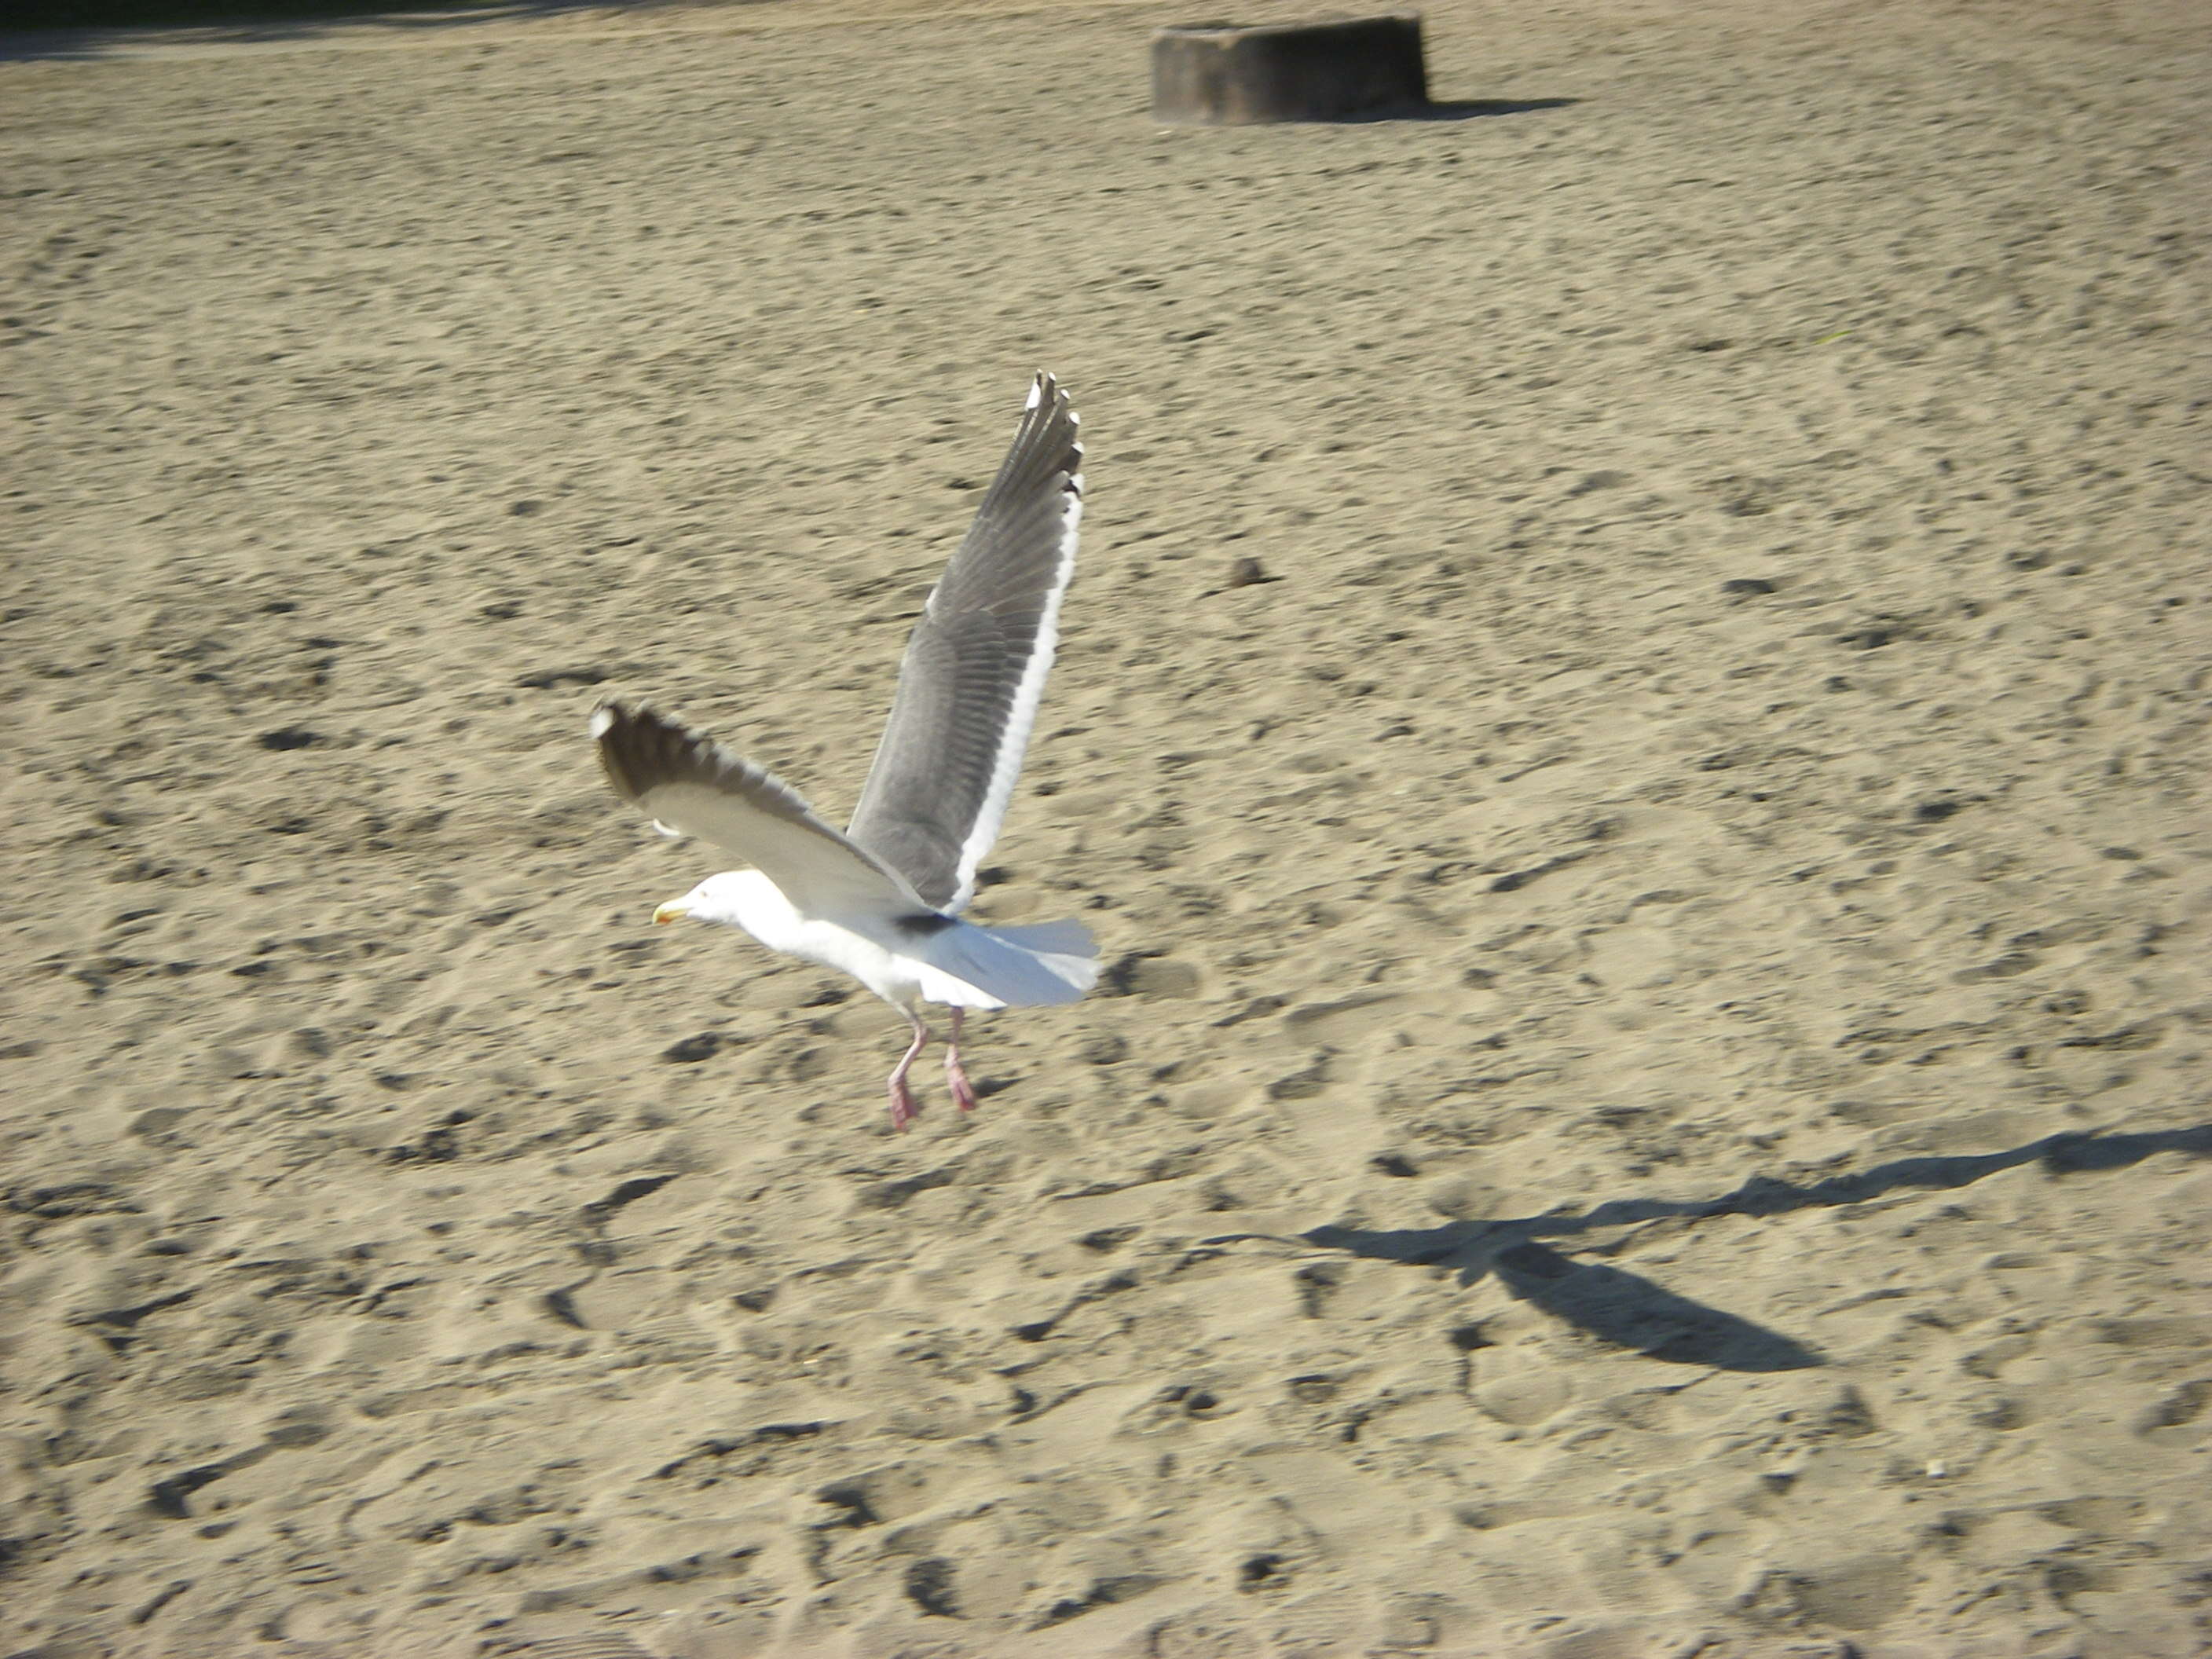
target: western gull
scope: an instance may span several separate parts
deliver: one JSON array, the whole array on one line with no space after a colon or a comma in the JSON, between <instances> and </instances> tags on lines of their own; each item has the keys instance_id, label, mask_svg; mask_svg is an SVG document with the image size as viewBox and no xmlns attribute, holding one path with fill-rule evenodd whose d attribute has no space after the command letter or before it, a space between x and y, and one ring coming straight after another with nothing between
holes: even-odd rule
<instances>
[{"instance_id":1,"label":"western gull","mask_svg":"<svg viewBox=\"0 0 2212 1659\"><path fill-rule=\"evenodd\" d=\"M906 1016L914 1038L888 1079L891 1123L903 1130L918 1112L907 1078L933 1035L920 1012L925 1000L951 1007L945 1066L951 1097L964 1114L978 1099L959 1058L965 1010L1072 1003L1090 990L1099 973L1093 941L1079 921L990 928L959 920L1009 804L1057 642L1057 617L1074 567L1083 484L1078 418L1051 375L1037 375L1011 449L908 639L890 715L851 823L841 835L781 780L699 732L640 705L606 701L590 723L605 773L619 795L646 811L663 834L702 838L751 867L714 874L653 913L656 924L687 918L741 927L767 946L848 973Z\"/></svg>"}]
</instances>

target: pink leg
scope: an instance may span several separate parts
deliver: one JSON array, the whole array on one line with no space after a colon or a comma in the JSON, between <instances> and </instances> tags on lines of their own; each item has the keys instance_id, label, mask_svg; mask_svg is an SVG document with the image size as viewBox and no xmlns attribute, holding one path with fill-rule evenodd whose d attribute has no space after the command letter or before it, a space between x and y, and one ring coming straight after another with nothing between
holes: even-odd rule
<instances>
[{"instance_id":1,"label":"pink leg","mask_svg":"<svg viewBox=\"0 0 2212 1659\"><path fill-rule=\"evenodd\" d=\"M949 1086L955 1103L962 1113L971 1112L978 1103L978 1097L960 1061L958 1047L964 1010L956 1006L951 1008L945 1065Z\"/></svg>"},{"instance_id":2,"label":"pink leg","mask_svg":"<svg viewBox=\"0 0 2212 1659\"><path fill-rule=\"evenodd\" d=\"M908 1085L908 1073L931 1038L931 1033L919 1018L908 1011L908 1017L915 1030L914 1041L890 1075L889 1081L889 1097L891 1121L895 1130L904 1131L920 1111Z\"/></svg>"}]
</instances>

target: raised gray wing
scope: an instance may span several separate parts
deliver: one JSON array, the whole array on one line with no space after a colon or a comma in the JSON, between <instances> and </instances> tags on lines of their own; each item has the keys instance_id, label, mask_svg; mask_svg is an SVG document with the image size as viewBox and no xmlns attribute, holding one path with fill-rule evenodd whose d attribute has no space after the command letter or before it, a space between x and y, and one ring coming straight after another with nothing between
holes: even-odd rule
<instances>
[{"instance_id":1,"label":"raised gray wing","mask_svg":"<svg viewBox=\"0 0 2212 1659\"><path fill-rule=\"evenodd\" d=\"M1051 375L1037 376L1018 434L968 532L928 599L906 648L893 707L848 833L854 842L903 875L924 900L947 914L958 911L972 897L976 868L995 839L1014 786L1057 643L1057 615L1073 569L1083 485L1078 418Z\"/></svg>"},{"instance_id":2,"label":"raised gray wing","mask_svg":"<svg viewBox=\"0 0 2212 1659\"><path fill-rule=\"evenodd\" d=\"M668 830L704 839L767 876L800 913L807 915L910 915L927 908L902 877L814 815L803 799L778 779L701 733L648 709L608 702L595 710L590 725L604 769L614 789Z\"/></svg>"}]
</instances>

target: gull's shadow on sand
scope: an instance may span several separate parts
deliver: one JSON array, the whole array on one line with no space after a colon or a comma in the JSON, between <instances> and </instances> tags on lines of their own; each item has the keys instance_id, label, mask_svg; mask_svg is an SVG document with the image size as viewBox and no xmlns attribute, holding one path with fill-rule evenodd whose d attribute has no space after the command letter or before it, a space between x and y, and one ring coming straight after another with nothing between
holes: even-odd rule
<instances>
[{"instance_id":1,"label":"gull's shadow on sand","mask_svg":"<svg viewBox=\"0 0 2212 1659\"><path fill-rule=\"evenodd\" d=\"M1491 1259L1491 1273L1508 1292L1608 1346L1631 1350L1662 1361L1748 1372L1775 1371L1813 1367L1823 1363L1816 1352L1776 1331L1667 1290L1637 1275L1609 1266L1577 1262L1534 1242L1499 1249Z\"/></svg>"},{"instance_id":2,"label":"gull's shadow on sand","mask_svg":"<svg viewBox=\"0 0 2212 1659\"><path fill-rule=\"evenodd\" d=\"M1612 1267L1577 1261L1538 1242L1656 1220L1779 1215L1806 1208L1854 1205L1904 1189L1938 1190L1961 1188L2006 1170L2038 1163L2056 1175L2122 1169L2169 1151L2212 1157L2212 1123L2183 1129L2118 1134L2062 1133L1990 1154L1900 1158L1862 1171L1802 1184L1758 1176L1723 1196L1704 1201L1622 1198L1583 1212L1486 1221L1462 1221L1427 1229L1374 1230L1323 1225L1298 1236L1310 1245L1375 1260L1455 1269L1464 1287L1493 1277L1505 1291L1606 1343L1665 1361L1742 1371L1796 1370L1824 1363L1816 1352L1795 1340ZM1233 1235L1206 1242L1216 1244L1253 1235Z\"/></svg>"},{"instance_id":3,"label":"gull's shadow on sand","mask_svg":"<svg viewBox=\"0 0 2212 1659\"><path fill-rule=\"evenodd\" d=\"M1516 100L1449 100L1379 107L1353 114L1299 122L1288 125L1370 125L1395 122L1455 122L1535 112L1571 106L1583 100L1570 97Z\"/></svg>"}]
</instances>

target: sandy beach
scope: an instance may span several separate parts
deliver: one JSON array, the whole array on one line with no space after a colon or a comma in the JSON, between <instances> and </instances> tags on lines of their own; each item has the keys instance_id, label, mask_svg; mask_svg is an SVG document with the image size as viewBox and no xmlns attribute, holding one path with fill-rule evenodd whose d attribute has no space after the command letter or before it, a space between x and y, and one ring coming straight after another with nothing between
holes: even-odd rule
<instances>
[{"instance_id":1,"label":"sandy beach","mask_svg":"<svg viewBox=\"0 0 2212 1659\"><path fill-rule=\"evenodd\" d=\"M2180 1659L2212 1651L2212 34L2190 3L1439 3L1426 9L1434 119L1171 131L1148 118L1146 33L1203 12L766 0L757 3L0 40L0 171L8 198L0 681L9 734L0 887L0 1652L11 1659ZM858 986L721 930L649 921L718 861L654 834L599 779L585 723L602 695L651 700L776 769L839 823L855 800L919 602L964 528L1039 368L1059 374L1084 416L1090 505L1057 666L978 914L1089 922L1109 967L1091 999L971 1024L981 1110L956 1115L931 1067L914 1130L891 1133L881 1093L904 1025Z\"/></svg>"}]
</instances>

